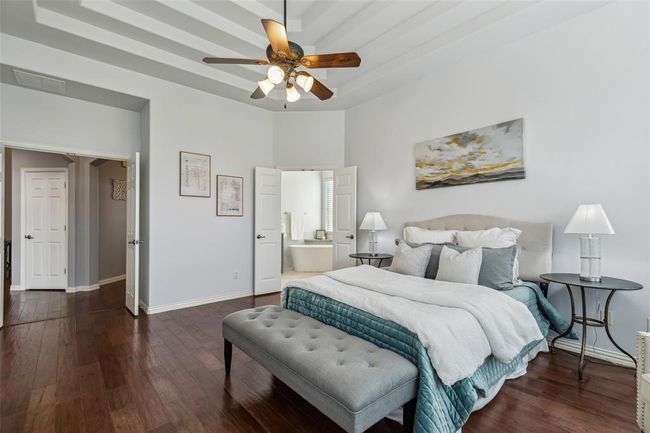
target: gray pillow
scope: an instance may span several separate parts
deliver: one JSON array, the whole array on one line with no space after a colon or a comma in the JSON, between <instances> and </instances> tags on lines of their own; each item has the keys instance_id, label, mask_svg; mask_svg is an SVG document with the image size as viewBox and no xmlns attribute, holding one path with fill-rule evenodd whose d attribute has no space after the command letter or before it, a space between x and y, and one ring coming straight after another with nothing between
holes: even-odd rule
<instances>
[{"instance_id":1,"label":"gray pillow","mask_svg":"<svg viewBox=\"0 0 650 433\"><path fill-rule=\"evenodd\" d=\"M517 245L503 248L492 248L482 247L482 261L477 284L499 290L507 290L513 288L513 267L517 252ZM466 251L471 248L462 247L448 244L447 246L460 252Z\"/></svg>"},{"instance_id":2,"label":"gray pillow","mask_svg":"<svg viewBox=\"0 0 650 433\"><path fill-rule=\"evenodd\" d=\"M432 246L427 244L413 248L405 242L400 242L397 247L391 265L389 269L390 271L413 276L424 277L430 257Z\"/></svg>"},{"instance_id":3,"label":"gray pillow","mask_svg":"<svg viewBox=\"0 0 650 433\"><path fill-rule=\"evenodd\" d=\"M482 247L468 249L465 251L461 252L447 246L443 246L440 259L438 272L436 276L435 280L454 282L469 284L478 284L478 279L481 267L482 257Z\"/></svg>"},{"instance_id":4,"label":"gray pillow","mask_svg":"<svg viewBox=\"0 0 650 433\"><path fill-rule=\"evenodd\" d=\"M444 244L420 244L414 243L407 241L402 241L411 247L414 248L418 247L422 245L432 245L431 253L424 277L430 279L434 279L437 274L438 270L441 251Z\"/></svg>"}]
</instances>

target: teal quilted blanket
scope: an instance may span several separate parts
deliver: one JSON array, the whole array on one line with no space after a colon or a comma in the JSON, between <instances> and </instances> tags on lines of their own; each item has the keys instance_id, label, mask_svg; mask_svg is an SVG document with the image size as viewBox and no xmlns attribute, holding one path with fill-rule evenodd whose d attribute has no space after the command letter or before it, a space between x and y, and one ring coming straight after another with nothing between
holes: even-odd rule
<instances>
[{"instance_id":1,"label":"teal quilted blanket","mask_svg":"<svg viewBox=\"0 0 650 433\"><path fill-rule=\"evenodd\" d=\"M439 379L430 361L426 350L415 334L394 322L383 319L351 306L300 288L287 287L283 307L293 310L371 342L383 348L389 349L412 362L419 370L419 382L414 429L416 433L456 433L467 420L479 395L483 395L504 376L513 372L521 361L538 342L534 342L525 347L516 358L506 365L489 356L472 377L457 382L451 386L444 385ZM547 300L535 284L525 283L503 293L525 304L534 316L543 335L547 335L549 328L559 332L565 330L568 324Z\"/></svg>"}]
</instances>

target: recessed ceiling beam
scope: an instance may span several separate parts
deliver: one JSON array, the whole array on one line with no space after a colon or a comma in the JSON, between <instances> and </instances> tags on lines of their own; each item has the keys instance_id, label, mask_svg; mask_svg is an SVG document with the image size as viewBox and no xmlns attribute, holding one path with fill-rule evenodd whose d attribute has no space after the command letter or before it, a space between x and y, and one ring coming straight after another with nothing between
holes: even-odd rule
<instances>
[{"instance_id":1,"label":"recessed ceiling beam","mask_svg":"<svg viewBox=\"0 0 650 433\"><path fill-rule=\"evenodd\" d=\"M221 70L207 68L201 64L169 52L140 42L52 11L35 5L35 18L37 23L73 34L95 42L116 48L155 62L162 63L196 74L206 77L243 90L251 89L251 81Z\"/></svg>"}]
</instances>

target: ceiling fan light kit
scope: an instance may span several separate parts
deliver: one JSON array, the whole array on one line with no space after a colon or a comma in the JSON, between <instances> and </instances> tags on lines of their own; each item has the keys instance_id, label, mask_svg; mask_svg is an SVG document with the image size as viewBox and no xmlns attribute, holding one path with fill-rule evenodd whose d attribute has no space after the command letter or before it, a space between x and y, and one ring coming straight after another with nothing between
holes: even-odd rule
<instances>
[{"instance_id":1,"label":"ceiling fan light kit","mask_svg":"<svg viewBox=\"0 0 650 433\"><path fill-rule=\"evenodd\" d=\"M280 83L284 80L285 74L283 70L278 66L274 65L272 65L269 69L267 73L267 76L270 81L275 85Z\"/></svg>"},{"instance_id":2,"label":"ceiling fan light kit","mask_svg":"<svg viewBox=\"0 0 650 433\"><path fill-rule=\"evenodd\" d=\"M296 77L296 83L301 87L302 87L305 92L309 92L310 91L312 87L314 82L314 78L310 75L304 72L299 72Z\"/></svg>"},{"instance_id":3,"label":"ceiling fan light kit","mask_svg":"<svg viewBox=\"0 0 650 433\"><path fill-rule=\"evenodd\" d=\"M269 79L267 78L257 83L259 88L260 89L261 89L265 97L274 87L274 83Z\"/></svg>"},{"instance_id":4,"label":"ceiling fan light kit","mask_svg":"<svg viewBox=\"0 0 650 433\"><path fill-rule=\"evenodd\" d=\"M335 68L358 67L361 61L358 55L353 52L305 56L302 48L297 44L288 40L286 28L286 0L284 0L284 25L276 21L268 19L262 19L261 21L270 43L266 50L267 60L205 57L203 61L210 64L232 64L271 65L267 72L267 78L257 82L258 86L251 96L252 99L261 99L268 95L275 85L286 82L286 102L294 102L300 99L301 95L294 84L296 84L306 92L310 92L321 100L326 100L334 96L332 91L306 71L297 71L299 67L313 68Z\"/></svg>"},{"instance_id":5,"label":"ceiling fan light kit","mask_svg":"<svg viewBox=\"0 0 650 433\"><path fill-rule=\"evenodd\" d=\"M300 99L301 96L293 84L289 83L288 83L286 87L287 97L287 101L290 102L295 102Z\"/></svg>"}]
</instances>

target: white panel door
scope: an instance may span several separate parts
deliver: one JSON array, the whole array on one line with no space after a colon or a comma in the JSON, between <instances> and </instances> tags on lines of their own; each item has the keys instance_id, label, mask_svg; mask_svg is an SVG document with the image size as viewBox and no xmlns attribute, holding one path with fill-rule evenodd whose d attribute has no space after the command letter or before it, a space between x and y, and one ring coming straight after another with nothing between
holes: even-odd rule
<instances>
[{"instance_id":1,"label":"white panel door","mask_svg":"<svg viewBox=\"0 0 650 433\"><path fill-rule=\"evenodd\" d=\"M261 167L255 167L255 235L254 270L254 294L257 295L281 291L281 170Z\"/></svg>"},{"instance_id":2,"label":"white panel door","mask_svg":"<svg viewBox=\"0 0 650 433\"><path fill-rule=\"evenodd\" d=\"M66 191L67 173L63 171L24 171L23 195L24 205L24 221L23 234L25 289L66 289L68 285L66 272L67 264L67 195Z\"/></svg>"},{"instance_id":3,"label":"white panel door","mask_svg":"<svg viewBox=\"0 0 650 433\"><path fill-rule=\"evenodd\" d=\"M138 316L139 306L139 253L141 241L140 238L139 218L140 200L140 153L136 152L128 161L127 170L127 240L126 263L126 279L125 302L126 306L134 316Z\"/></svg>"},{"instance_id":4,"label":"white panel door","mask_svg":"<svg viewBox=\"0 0 650 433\"><path fill-rule=\"evenodd\" d=\"M357 201L357 167L347 167L334 170L333 231L333 252L332 256L333 264L333 269L338 269L355 265L355 260L350 258L349 254L356 252L356 223Z\"/></svg>"},{"instance_id":5,"label":"white panel door","mask_svg":"<svg viewBox=\"0 0 650 433\"><path fill-rule=\"evenodd\" d=\"M0 328L3 328L4 296L4 265L5 261L4 248L4 215L5 211L4 202L4 188L5 184L4 179L5 174L4 165L4 146L0 144Z\"/></svg>"}]
</instances>

